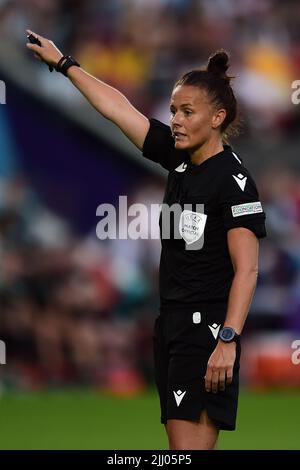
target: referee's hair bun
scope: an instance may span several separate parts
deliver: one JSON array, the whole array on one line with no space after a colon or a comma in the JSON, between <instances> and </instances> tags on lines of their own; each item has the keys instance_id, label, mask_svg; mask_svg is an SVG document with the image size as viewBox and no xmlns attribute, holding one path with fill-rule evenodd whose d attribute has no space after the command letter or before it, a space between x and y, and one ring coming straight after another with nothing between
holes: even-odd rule
<instances>
[{"instance_id":1,"label":"referee's hair bun","mask_svg":"<svg viewBox=\"0 0 300 470\"><path fill-rule=\"evenodd\" d=\"M229 67L229 56L227 52L225 50L221 49L221 50L217 51L209 58L207 67L207 71L212 74L221 78L229 79L229 78L226 74L226 72Z\"/></svg>"}]
</instances>

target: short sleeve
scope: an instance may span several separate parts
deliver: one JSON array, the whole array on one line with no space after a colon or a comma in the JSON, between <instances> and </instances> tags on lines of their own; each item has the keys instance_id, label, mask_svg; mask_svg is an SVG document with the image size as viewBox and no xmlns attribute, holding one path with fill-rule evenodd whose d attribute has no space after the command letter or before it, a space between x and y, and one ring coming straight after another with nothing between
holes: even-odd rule
<instances>
[{"instance_id":1,"label":"short sleeve","mask_svg":"<svg viewBox=\"0 0 300 470\"><path fill-rule=\"evenodd\" d=\"M227 174L222 181L220 191L220 201L225 229L227 231L233 228L240 227L244 227L250 229L258 238L262 238L266 236L266 229L265 222L266 216L261 203L255 183L248 171L244 171L244 167L243 170L239 172L233 172L233 174Z\"/></svg>"},{"instance_id":2,"label":"short sleeve","mask_svg":"<svg viewBox=\"0 0 300 470\"><path fill-rule=\"evenodd\" d=\"M174 144L174 139L172 135L170 127L155 119L150 119L150 127L144 142L143 149L143 156L151 160L160 164L161 166L170 171L180 165L185 160L187 153L183 151L175 149Z\"/></svg>"}]
</instances>

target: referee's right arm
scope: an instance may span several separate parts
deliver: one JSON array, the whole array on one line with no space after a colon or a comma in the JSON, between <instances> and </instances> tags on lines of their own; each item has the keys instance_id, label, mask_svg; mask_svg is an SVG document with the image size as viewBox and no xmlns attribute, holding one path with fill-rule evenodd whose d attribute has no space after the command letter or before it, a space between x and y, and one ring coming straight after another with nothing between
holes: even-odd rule
<instances>
[{"instance_id":1,"label":"referee's right arm","mask_svg":"<svg viewBox=\"0 0 300 470\"><path fill-rule=\"evenodd\" d=\"M150 126L149 120L134 107L123 94L114 88L91 75L78 66L72 66L67 71L67 75L76 88L80 91L94 108L106 118L115 123L132 142L142 151L144 142ZM56 47L53 42L27 29L27 33L32 34L41 41L41 46L27 42L27 47L33 51L36 57L50 65L55 67L63 55Z\"/></svg>"},{"instance_id":2,"label":"referee's right arm","mask_svg":"<svg viewBox=\"0 0 300 470\"><path fill-rule=\"evenodd\" d=\"M80 92L85 96L92 106L106 118L115 123L132 142L142 151L143 145L150 125L148 119L133 106L124 95L114 88L94 77L79 67L70 67L67 73L68 77Z\"/></svg>"}]
</instances>

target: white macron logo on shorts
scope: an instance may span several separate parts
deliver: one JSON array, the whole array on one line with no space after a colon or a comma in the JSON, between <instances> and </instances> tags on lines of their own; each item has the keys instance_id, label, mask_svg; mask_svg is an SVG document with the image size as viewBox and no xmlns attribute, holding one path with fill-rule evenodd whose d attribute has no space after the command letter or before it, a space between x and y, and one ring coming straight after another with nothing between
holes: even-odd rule
<instances>
[{"instance_id":1,"label":"white macron logo on shorts","mask_svg":"<svg viewBox=\"0 0 300 470\"><path fill-rule=\"evenodd\" d=\"M215 322L213 325L208 325L208 326L212 333L215 339L217 339L217 338L219 331L221 325L217 325Z\"/></svg>"},{"instance_id":2,"label":"white macron logo on shorts","mask_svg":"<svg viewBox=\"0 0 300 470\"><path fill-rule=\"evenodd\" d=\"M177 408L180 404L183 398L186 393L186 391L182 392L181 390L176 391L178 392L174 391L173 391L177 406Z\"/></svg>"},{"instance_id":3,"label":"white macron logo on shorts","mask_svg":"<svg viewBox=\"0 0 300 470\"><path fill-rule=\"evenodd\" d=\"M187 167L187 163L184 162L181 164L176 168L175 169L176 172L183 172L185 171Z\"/></svg>"},{"instance_id":4,"label":"white macron logo on shorts","mask_svg":"<svg viewBox=\"0 0 300 470\"><path fill-rule=\"evenodd\" d=\"M263 212L262 206L260 201L256 201L258 202L254 202L242 204L234 206L231 207L233 217L239 217L239 216L252 214L259 213Z\"/></svg>"}]
</instances>

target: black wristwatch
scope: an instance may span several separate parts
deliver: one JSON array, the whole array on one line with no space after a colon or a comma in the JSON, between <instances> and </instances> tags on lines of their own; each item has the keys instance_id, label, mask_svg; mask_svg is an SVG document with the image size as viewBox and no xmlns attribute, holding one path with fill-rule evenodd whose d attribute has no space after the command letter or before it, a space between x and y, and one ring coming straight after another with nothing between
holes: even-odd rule
<instances>
[{"instance_id":1,"label":"black wristwatch","mask_svg":"<svg viewBox=\"0 0 300 470\"><path fill-rule=\"evenodd\" d=\"M67 73L68 69L72 66L76 66L80 67L80 65L72 56L68 55L68 56L62 56L55 68L57 72L59 72L63 74L67 77Z\"/></svg>"},{"instance_id":2,"label":"black wristwatch","mask_svg":"<svg viewBox=\"0 0 300 470\"><path fill-rule=\"evenodd\" d=\"M218 336L221 341L228 343L232 342L236 342L239 340L240 336L240 335L237 334L233 328L229 327L223 327L220 331Z\"/></svg>"}]
</instances>

